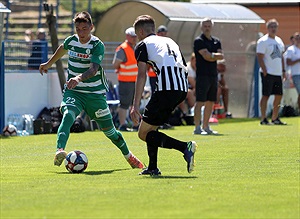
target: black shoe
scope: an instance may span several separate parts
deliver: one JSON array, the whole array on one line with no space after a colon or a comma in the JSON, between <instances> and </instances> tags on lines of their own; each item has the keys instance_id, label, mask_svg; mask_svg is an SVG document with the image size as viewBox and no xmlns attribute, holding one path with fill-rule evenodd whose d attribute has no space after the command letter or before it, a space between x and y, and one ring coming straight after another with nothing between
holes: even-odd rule
<instances>
[{"instance_id":1,"label":"black shoe","mask_svg":"<svg viewBox=\"0 0 300 219\"><path fill-rule=\"evenodd\" d=\"M133 126L132 129L134 131L138 131L139 129L139 125L135 126Z\"/></svg>"},{"instance_id":2,"label":"black shoe","mask_svg":"<svg viewBox=\"0 0 300 219\"><path fill-rule=\"evenodd\" d=\"M159 129L172 129L175 128L171 125L167 123L162 124L164 125L159 126Z\"/></svg>"},{"instance_id":3,"label":"black shoe","mask_svg":"<svg viewBox=\"0 0 300 219\"><path fill-rule=\"evenodd\" d=\"M277 125L287 125L287 123L283 122L278 118L274 120L272 120L272 124Z\"/></svg>"},{"instance_id":4,"label":"black shoe","mask_svg":"<svg viewBox=\"0 0 300 219\"><path fill-rule=\"evenodd\" d=\"M268 123L270 122L266 119L268 118L263 119L260 123L262 125L270 125L272 123Z\"/></svg>"},{"instance_id":5,"label":"black shoe","mask_svg":"<svg viewBox=\"0 0 300 219\"><path fill-rule=\"evenodd\" d=\"M134 130L130 128L125 124L120 126L119 126L118 130L121 131L131 132Z\"/></svg>"},{"instance_id":6,"label":"black shoe","mask_svg":"<svg viewBox=\"0 0 300 219\"><path fill-rule=\"evenodd\" d=\"M229 112L226 113L226 118L230 118L231 119L232 118L232 114Z\"/></svg>"},{"instance_id":7,"label":"black shoe","mask_svg":"<svg viewBox=\"0 0 300 219\"><path fill-rule=\"evenodd\" d=\"M187 169L188 173L191 173L193 171L194 167L195 160L194 159L194 155L196 151L197 145L195 141L191 141L187 143L187 147L184 152L184 156L183 156L185 160L187 163Z\"/></svg>"},{"instance_id":8,"label":"black shoe","mask_svg":"<svg viewBox=\"0 0 300 219\"><path fill-rule=\"evenodd\" d=\"M140 171L139 175L145 175L156 176L161 175L161 173L159 169L157 168L153 170L150 170L148 168L144 169L141 173Z\"/></svg>"}]
</instances>

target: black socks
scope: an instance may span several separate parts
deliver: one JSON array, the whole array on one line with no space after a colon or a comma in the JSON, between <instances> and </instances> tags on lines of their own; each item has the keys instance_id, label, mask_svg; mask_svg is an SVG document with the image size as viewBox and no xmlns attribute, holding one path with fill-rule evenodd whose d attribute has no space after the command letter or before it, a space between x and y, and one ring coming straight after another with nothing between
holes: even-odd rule
<instances>
[{"instance_id":1,"label":"black socks","mask_svg":"<svg viewBox=\"0 0 300 219\"><path fill-rule=\"evenodd\" d=\"M183 153L187 146L187 142L183 142L168 136L166 134L156 131L151 131L147 134L146 139L147 147L149 159L149 165L148 170L153 170L157 168L157 161L158 147L166 148L171 149L175 149L182 152Z\"/></svg>"}]
</instances>

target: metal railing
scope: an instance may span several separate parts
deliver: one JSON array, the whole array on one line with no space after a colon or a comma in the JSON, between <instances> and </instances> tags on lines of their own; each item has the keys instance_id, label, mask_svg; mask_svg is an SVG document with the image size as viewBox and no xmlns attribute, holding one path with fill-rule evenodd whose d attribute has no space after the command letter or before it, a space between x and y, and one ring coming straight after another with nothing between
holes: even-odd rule
<instances>
[{"instance_id":1,"label":"metal railing","mask_svg":"<svg viewBox=\"0 0 300 219\"><path fill-rule=\"evenodd\" d=\"M47 0L36 0L31 2L35 3L38 7L38 19L37 17L38 22L37 24L38 28L41 28L43 24L42 23L42 15L44 12L44 6L47 2ZM10 28L9 19L10 14L8 13L7 12L5 19L6 23L5 21L4 39L8 39L9 29ZM56 16L57 22L59 23L60 12L59 7L61 3L61 0L55 0L55 8L54 8ZM75 0L71 0L72 6L71 5L72 9L71 11L72 13L72 17L74 16L77 11L76 10L77 5L76 3L77 1L79 2L81 0ZM4 2L5 6L10 10L13 3L13 1L12 0L5 0ZM92 5L92 0L88 0L87 7L88 8L84 10L86 10L90 13L91 13ZM71 30L71 34L72 34L74 29L74 25L72 22L71 26L72 26ZM58 29L58 25L57 23L57 27Z\"/></svg>"},{"instance_id":2,"label":"metal railing","mask_svg":"<svg viewBox=\"0 0 300 219\"><path fill-rule=\"evenodd\" d=\"M38 69L39 65L43 62L47 61L48 55L48 43L45 41L33 41L29 42L23 41L8 40L4 41L4 54L5 68L4 66L5 71L19 70L34 69Z\"/></svg>"},{"instance_id":3,"label":"metal railing","mask_svg":"<svg viewBox=\"0 0 300 219\"><path fill-rule=\"evenodd\" d=\"M51 57L52 53L53 55L52 48L47 45L49 45L47 41L34 41L28 42L20 40L19 41L15 40L5 40L4 43L4 71L7 72L13 72L23 70L29 70L38 69L40 63L47 61ZM104 58L102 62L102 66L107 73L111 73L115 71L112 65L112 61L114 56L115 50L118 45L120 45L120 42L104 42L105 46L105 51ZM63 65L66 70L67 67L67 60L68 58L66 54L62 59ZM52 68L56 68L53 65Z\"/></svg>"}]
</instances>

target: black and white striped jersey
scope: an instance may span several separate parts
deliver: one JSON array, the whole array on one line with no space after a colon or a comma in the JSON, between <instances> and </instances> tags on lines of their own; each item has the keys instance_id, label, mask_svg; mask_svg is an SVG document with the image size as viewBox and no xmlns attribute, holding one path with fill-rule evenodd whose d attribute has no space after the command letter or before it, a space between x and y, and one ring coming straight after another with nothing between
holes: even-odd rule
<instances>
[{"instance_id":1,"label":"black and white striped jersey","mask_svg":"<svg viewBox=\"0 0 300 219\"><path fill-rule=\"evenodd\" d=\"M154 35L150 35L144 39L136 46L135 51L135 56L138 62L145 62L152 66L157 76L157 85L156 90L160 91L171 90L177 90L187 92L188 88L186 63L184 58L180 50L178 45L169 37L164 37L158 36Z\"/></svg>"}]
</instances>

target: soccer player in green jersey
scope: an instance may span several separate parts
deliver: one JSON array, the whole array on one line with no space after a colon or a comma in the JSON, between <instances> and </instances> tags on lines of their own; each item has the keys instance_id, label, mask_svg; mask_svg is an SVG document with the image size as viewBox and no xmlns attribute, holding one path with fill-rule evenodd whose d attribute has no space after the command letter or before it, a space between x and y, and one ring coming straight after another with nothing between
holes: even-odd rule
<instances>
[{"instance_id":1,"label":"soccer player in green jersey","mask_svg":"<svg viewBox=\"0 0 300 219\"><path fill-rule=\"evenodd\" d=\"M66 144L70 133L70 129L76 118L83 109L89 115L91 119L95 120L104 133L120 150L132 168L143 168L141 161L130 152L126 143L121 133L117 131L113 123L112 118L106 99L106 93L108 90L107 82L103 68L100 65L103 59L105 47L102 41L91 33L94 26L89 12L80 12L75 15L73 21L75 25L77 34L67 37L61 45L57 49L51 58L46 62L40 65L39 70L41 74L47 73L49 68L59 59L68 52L68 78L65 86L65 90L61 104L61 111L63 115L62 121L57 132L57 149L54 160L54 165L60 166L67 154L65 150Z\"/></svg>"}]
</instances>

